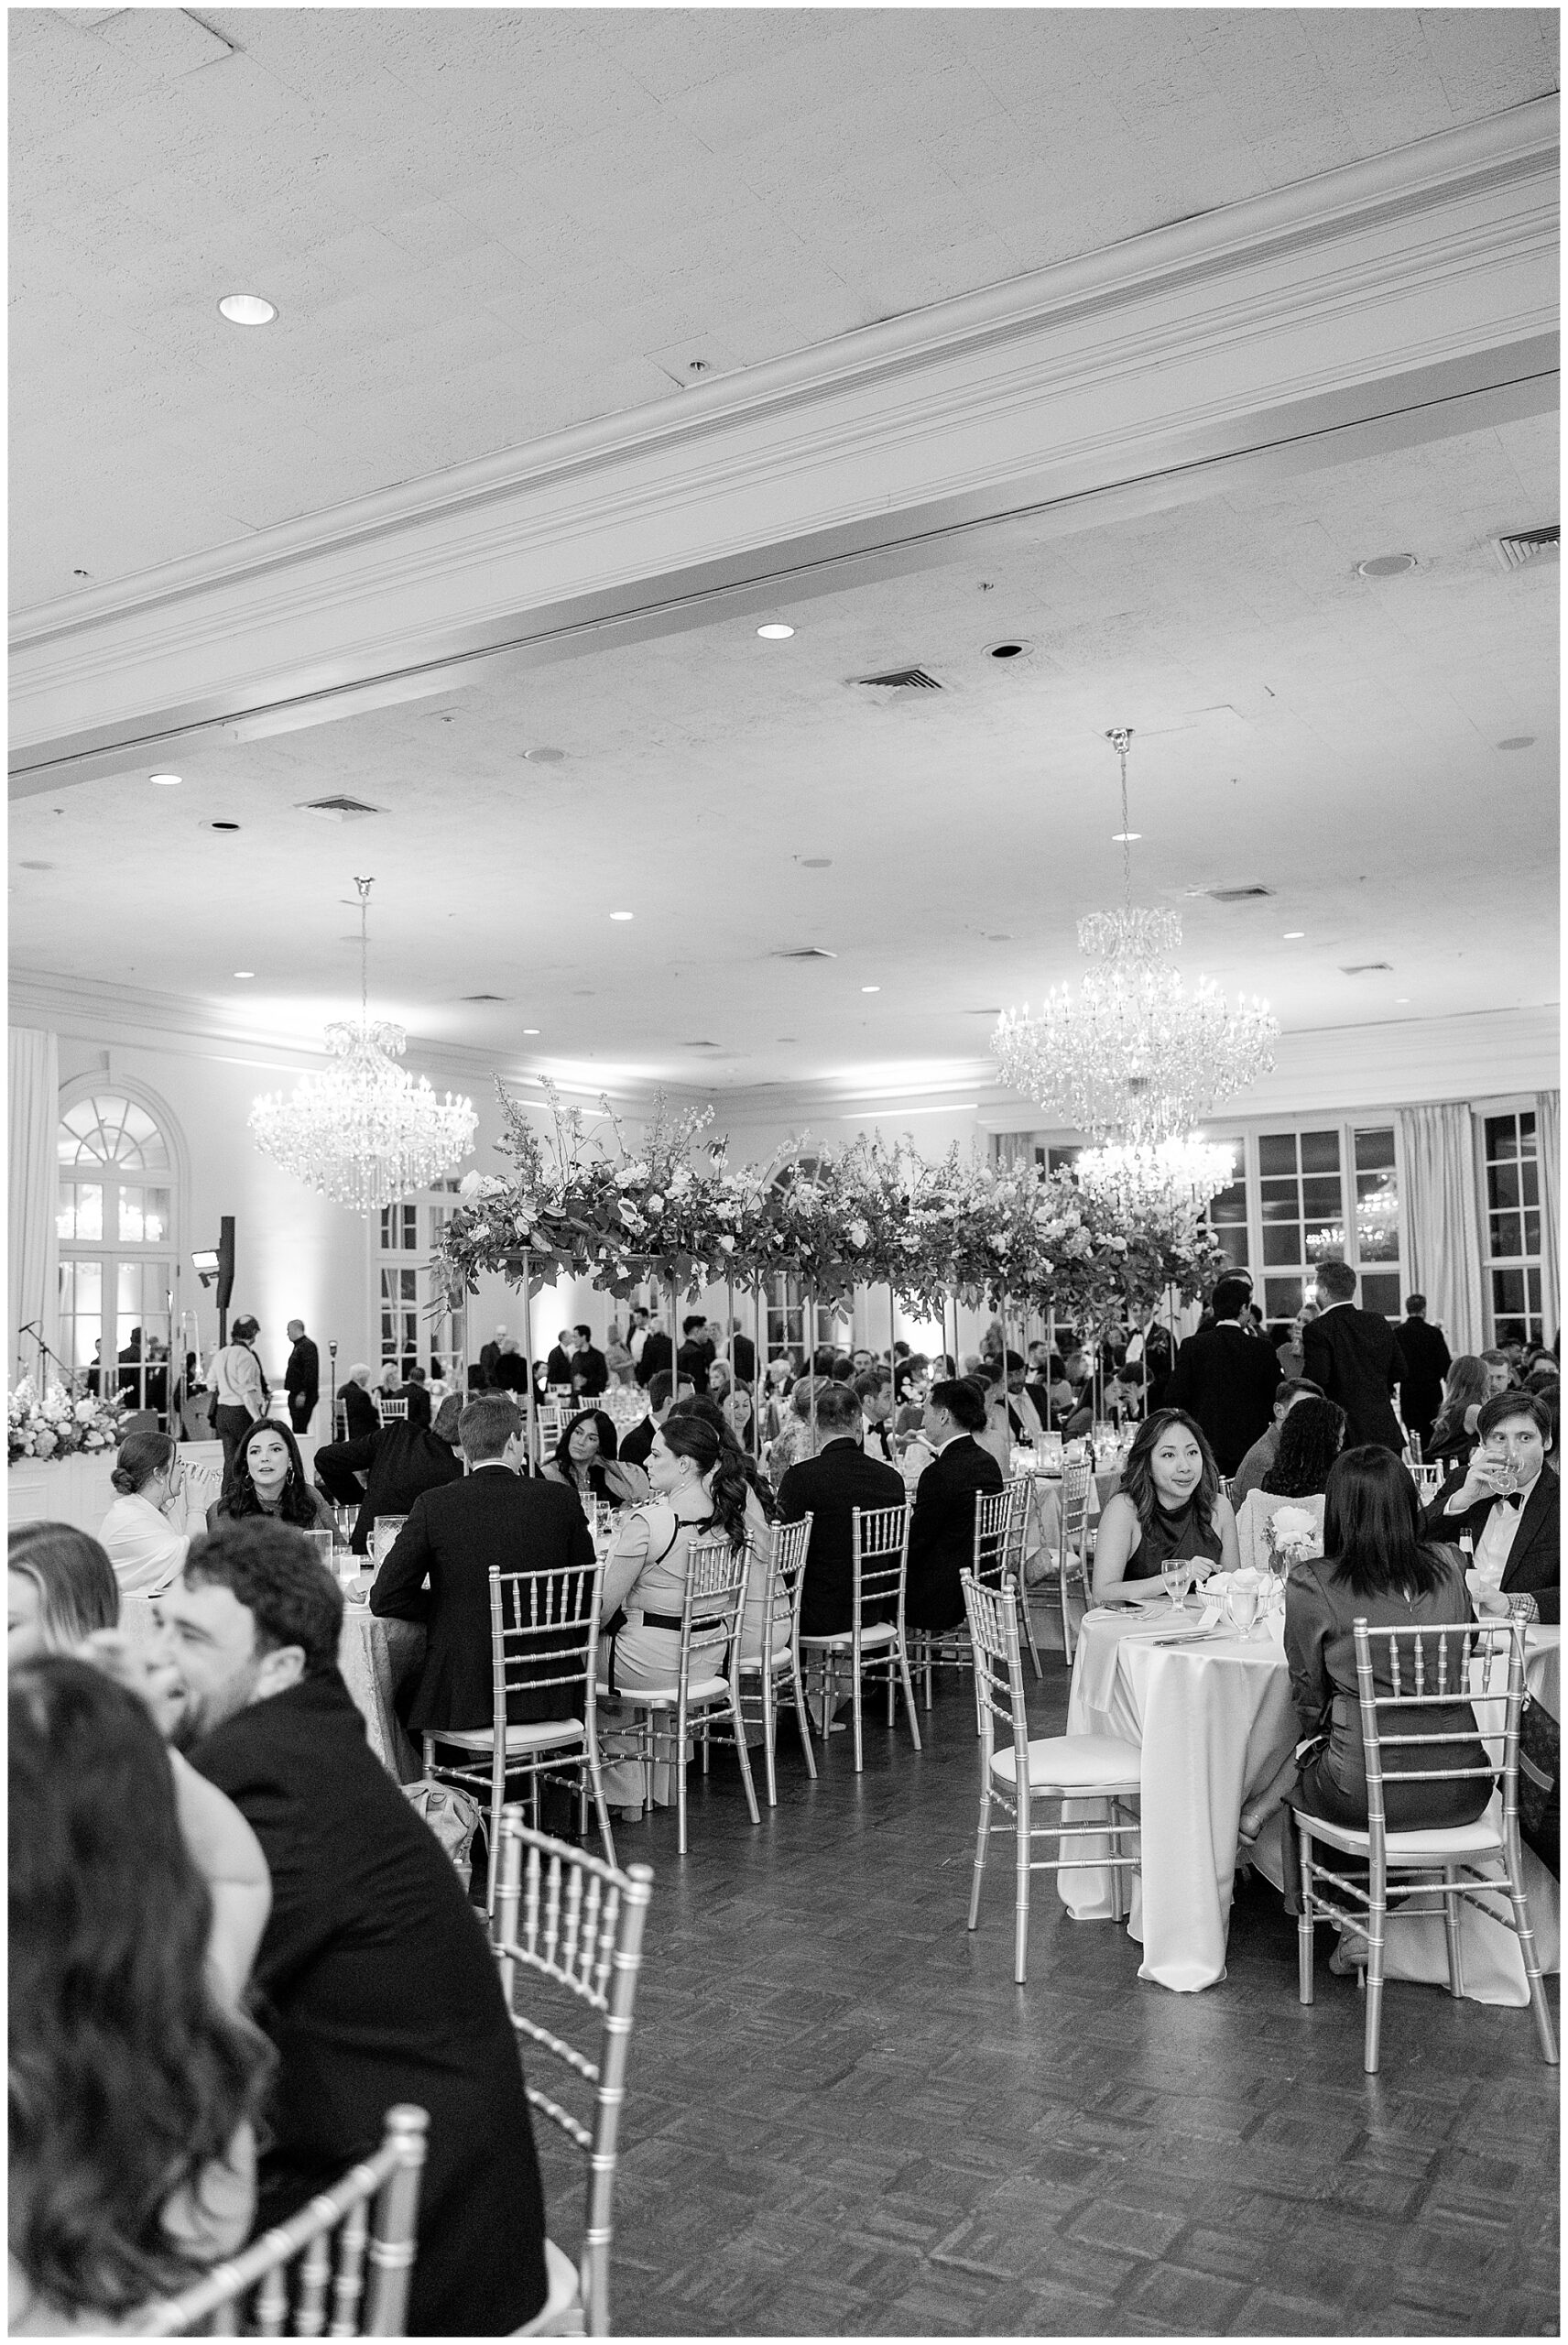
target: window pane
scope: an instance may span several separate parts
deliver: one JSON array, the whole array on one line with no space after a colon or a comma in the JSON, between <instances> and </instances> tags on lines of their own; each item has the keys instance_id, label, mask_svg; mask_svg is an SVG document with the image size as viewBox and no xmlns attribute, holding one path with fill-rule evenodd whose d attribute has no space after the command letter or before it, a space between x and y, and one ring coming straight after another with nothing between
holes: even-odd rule
<instances>
[{"instance_id":1,"label":"window pane","mask_svg":"<svg viewBox=\"0 0 1568 2345\"><path fill-rule=\"evenodd\" d=\"M1523 1216L1524 1238L1523 1242L1523 1251L1527 1257L1538 1257L1541 1251L1541 1216L1538 1211L1526 1211Z\"/></svg>"},{"instance_id":2,"label":"window pane","mask_svg":"<svg viewBox=\"0 0 1568 2345\"><path fill-rule=\"evenodd\" d=\"M1277 1200L1265 1198L1261 1206L1261 1218L1265 1224L1289 1224L1294 1227L1300 1222L1300 1209L1292 1183L1290 1186L1290 1194Z\"/></svg>"},{"instance_id":3,"label":"window pane","mask_svg":"<svg viewBox=\"0 0 1568 2345\"><path fill-rule=\"evenodd\" d=\"M1392 1172L1357 1175L1357 1247L1362 1262L1390 1261L1399 1259L1398 1198Z\"/></svg>"},{"instance_id":4,"label":"window pane","mask_svg":"<svg viewBox=\"0 0 1568 2345\"><path fill-rule=\"evenodd\" d=\"M1522 1313L1525 1305L1526 1289L1523 1271L1519 1270L1494 1270L1492 1273L1492 1290L1494 1312Z\"/></svg>"},{"instance_id":5,"label":"window pane","mask_svg":"<svg viewBox=\"0 0 1568 2345\"><path fill-rule=\"evenodd\" d=\"M1247 1216L1247 1202L1245 1183L1236 1183L1220 1192L1212 1201L1208 1208L1208 1217L1212 1225L1245 1222Z\"/></svg>"},{"instance_id":6,"label":"window pane","mask_svg":"<svg viewBox=\"0 0 1568 2345\"><path fill-rule=\"evenodd\" d=\"M1533 1158L1537 1155L1536 1138L1536 1115L1531 1111L1520 1114L1519 1118L1519 1151L1521 1158Z\"/></svg>"},{"instance_id":7,"label":"window pane","mask_svg":"<svg viewBox=\"0 0 1568 2345\"><path fill-rule=\"evenodd\" d=\"M1305 1232L1305 1257L1311 1262L1315 1263L1329 1260L1344 1260L1345 1235L1342 1223L1336 1222L1307 1225Z\"/></svg>"},{"instance_id":8,"label":"window pane","mask_svg":"<svg viewBox=\"0 0 1568 2345\"><path fill-rule=\"evenodd\" d=\"M1337 1172L1340 1164L1340 1140L1337 1130L1301 1133L1300 1137L1301 1170L1303 1173Z\"/></svg>"},{"instance_id":9,"label":"window pane","mask_svg":"<svg viewBox=\"0 0 1568 2345\"><path fill-rule=\"evenodd\" d=\"M1264 1280L1264 1307L1267 1319L1292 1319L1301 1307L1302 1300L1302 1281L1299 1278L1269 1277Z\"/></svg>"},{"instance_id":10,"label":"window pane","mask_svg":"<svg viewBox=\"0 0 1568 2345\"><path fill-rule=\"evenodd\" d=\"M1529 1269L1526 1273L1526 1284L1530 1308L1532 1314L1539 1315L1541 1306L1541 1271L1538 1269Z\"/></svg>"},{"instance_id":11,"label":"window pane","mask_svg":"<svg viewBox=\"0 0 1568 2345\"><path fill-rule=\"evenodd\" d=\"M1361 1282L1361 1307L1369 1312L1398 1319L1400 1310L1400 1283L1398 1274L1379 1272L1364 1276Z\"/></svg>"},{"instance_id":12,"label":"window pane","mask_svg":"<svg viewBox=\"0 0 1568 2345\"><path fill-rule=\"evenodd\" d=\"M1279 1228L1266 1223L1263 1231L1263 1260L1265 1265L1299 1265L1301 1260L1299 1225L1293 1222Z\"/></svg>"},{"instance_id":13,"label":"window pane","mask_svg":"<svg viewBox=\"0 0 1568 2345\"><path fill-rule=\"evenodd\" d=\"M1341 1186L1337 1178L1304 1178L1301 1185L1303 1212L1306 1218L1329 1219L1339 1217L1342 1206Z\"/></svg>"},{"instance_id":14,"label":"window pane","mask_svg":"<svg viewBox=\"0 0 1568 2345\"><path fill-rule=\"evenodd\" d=\"M1521 1201L1527 1206L1536 1206L1540 1201L1540 1168L1537 1162L1532 1159L1521 1162L1519 1169Z\"/></svg>"},{"instance_id":15,"label":"window pane","mask_svg":"<svg viewBox=\"0 0 1568 2345\"><path fill-rule=\"evenodd\" d=\"M1516 1118L1510 1115L1486 1119L1486 1154L1488 1162L1518 1158L1518 1135Z\"/></svg>"},{"instance_id":16,"label":"window pane","mask_svg":"<svg viewBox=\"0 0 1568 2345\"><path fill-rule=\"evenodd\" d=\"M1395 1144L1393 1128L1374 1128L1355 1132L1355 1162L1357 1172L1392 1169L1395 1164Z\"/></svg>"},{"instance_id":17,"label":"window pane","mask_svg":"<svg viewBox=\"0 0 1568 2345\"><path fill-rule=\"evenodd\" d=\"M1294 1174L1297 1168L1297 1149L1295 1133L1259 1136L1259 1174L1266 1175Z\"/></svg>"},{"instance_id":18,"label":"window pane","mask_svg":"<svg viewBox=\"0 0 1568 2345\"><path fill-rule=\"evenodd\" d=\"M1249 1252L1248 1235L1245 1226L1225 1225L1212 1232L1215 1242L1232 1267L1244 1269L1249 1266Z\"/></svg>"},{"instance_id":19,"label":"window pane","mask_svg":"<svg viewBox=\"0 0 1568 2345\"><path fill-rule=\"evenodd\" d=\"M1490 1216L1490 1252L1494 1259L1518 1258L1523 1252L1521 1216L1516 1213Z\"/></svg>"},{"instance_id":20,"label":"window pane","mask_svg":"<svg viewBox=\"0 0 1568 2345\"><path fill-rule=\"evenodd\" d=\"M1488 1205L1493 1211L1515 1208L1520 1203L1519 1169L1516 1163L1489 1168L1487 1176Z\"/></svg>"}]
</instances>

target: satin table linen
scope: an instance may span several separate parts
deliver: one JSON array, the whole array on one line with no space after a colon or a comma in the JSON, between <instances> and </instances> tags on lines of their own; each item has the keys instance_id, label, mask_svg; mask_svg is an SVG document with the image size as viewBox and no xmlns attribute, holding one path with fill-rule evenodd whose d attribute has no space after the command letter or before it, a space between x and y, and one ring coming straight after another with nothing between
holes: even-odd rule
<instances>
[{"instance_id":1,"label":"satin table linen","mask_svg":"<svg viewBox=\"0 0 1568 2345\"><path fill-rule=\"evenodd\" d=\"M1296 1729L1282 1643L1282 1614L1271 1614L1248 1642L1232 1634L1192 1644L1160 1646L1160 1638L1198 1628L1198 1620L1159 1602L1134 1615L1090 1611L1082 1625L1070 1696L1067 1732L1112 1734L1141 1746L1141 1872L1135 1876L1128 1933L1144 1947L1139 1977L1180 1992L1194 1992L1223 1980L1241 1810L1248 1793L1265 1784L1294 1748ZM1112 1917L1109 1872L1091 1866L1057 1874L1058 1892L1075 1920Z\"/></svg>"}]
</instances>

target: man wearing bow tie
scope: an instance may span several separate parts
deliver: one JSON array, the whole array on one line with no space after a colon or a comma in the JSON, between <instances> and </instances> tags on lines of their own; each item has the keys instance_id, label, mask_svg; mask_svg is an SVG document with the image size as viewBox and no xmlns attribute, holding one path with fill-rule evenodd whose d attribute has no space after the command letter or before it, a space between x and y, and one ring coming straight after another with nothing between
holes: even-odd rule
<instances>
[{"instance_id":1,"label":"man wearing bow tie","mask_svg":"<svg viewBox=\"0 0 1568 2345\"><path fill-rule=\"evenodd\" d=\"M1470 1534L1476 1574L1497 1593L1478 1598L1479 1610L1506 1616L1512 1598L1529 1598L1535 1608L1531 1616L1551 1623L1560 1622L1560 1481L1546 1457L1551 1445L1550 1420L1543 1406L1530 1394L1515 1391L1496 1395L1483 1405L1477 1423L1477 1446L1462 1480L1436 1497L1424 1512L1423 1526L1428 1537L1448 1543Z\"/></svg>"}]
</instances>

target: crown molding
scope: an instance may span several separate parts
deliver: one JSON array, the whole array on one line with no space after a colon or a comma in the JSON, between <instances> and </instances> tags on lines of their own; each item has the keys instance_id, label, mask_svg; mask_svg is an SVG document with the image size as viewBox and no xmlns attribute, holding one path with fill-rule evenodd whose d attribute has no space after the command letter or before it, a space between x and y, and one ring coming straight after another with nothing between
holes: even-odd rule
<instances>
[{"instance_id":1,"label":"crown molding","mask_svg":"<svg viewBox=\"0 0 1568 2345\"><path fill-rule=\"evenodd\" d=\"M1240 458L1290 465L1334 434L1462 428L1458 415L1537 411L1555 396L1558 104L1554 97L856 333L475 464L255 534L238 544L18 614L11 638L14 795L135 767L200 737L248 738L449 688L499 652L538 659L587 648L611 627L658 633L706 615L718 595L740 608L826 586L814 572L853 557L910 559L922 540L1013 510L1056 507L1138 485L1168 500L1176 475L1192 495L1216 463Z\"/></svg>"}]
</instances>

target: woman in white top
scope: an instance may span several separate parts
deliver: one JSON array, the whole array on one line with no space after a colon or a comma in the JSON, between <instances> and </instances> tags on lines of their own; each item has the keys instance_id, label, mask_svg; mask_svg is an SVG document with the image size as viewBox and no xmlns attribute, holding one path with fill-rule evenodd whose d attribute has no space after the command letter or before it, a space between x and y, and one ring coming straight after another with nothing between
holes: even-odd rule
<instances>
[{"instance_id":1,"label":"woman in white top","mask_svg":"<svg viewBox=\"0 0 1568 2345\"><path fill-rule=\"evenodd\" d=\"M182 1571L190 1543L189 1533L177 1530L169 1517L180 1505L184 1476L176 1444L169 1435L154 1432L133 1434L122 1443L110 1481L117 1495L105 1514L98 1536L113 1565L120 1590L151 1596L161 1594Z\"/></svg>"}]
</instances>

